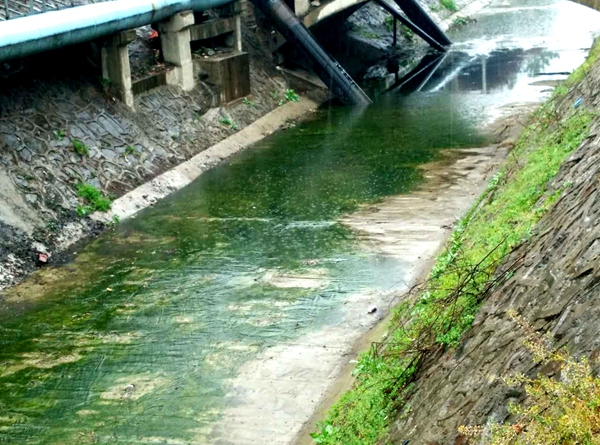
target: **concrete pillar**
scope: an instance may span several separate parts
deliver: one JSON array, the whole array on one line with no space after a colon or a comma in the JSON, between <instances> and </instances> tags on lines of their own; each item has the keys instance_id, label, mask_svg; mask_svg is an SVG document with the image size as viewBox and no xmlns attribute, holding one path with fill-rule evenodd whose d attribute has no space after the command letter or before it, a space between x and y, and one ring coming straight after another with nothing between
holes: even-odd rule
<instances>
[{"instance_id":1,"label":"concrete pillar","mask_svg":"<svg viewBox=\"0 0 600 445\"><path fill-rule=\"evenodd\" d=\"M234 18L235 28L233 38L234 36L234 44L233 46L237 52L242 52L242 42L241 19L241 14L239 13L234 16Z\"/></svg>"},{"instance_id":2,"label":"concrete pillar","mask_svg":"<svg viewBox=\"0 0 600 445\"><path fill-rule=\"evenodd\" d=\"M189 27L194 24L194 16L192 11L185 11L175 15L168 20L160 23L159 28L163 55L165 62L169 63L175 66L174 73L170 83L175 83L186 91L192 90L195 85L195 81L193 73L192 55L190 45L190 34Z\"/></svg>"},{"instance_id":3,"label":"concrete pillar","mask_svg":"<svg viewBox=\"0 0 600 445\"><path fill-rule=\"evenodd\" d=\"M294 4L295 14L300 17L305 15L308 13L310 6L310 0L294 0Z\"/></svg>"},{"instance_id":4,"label":"concrete pillar","mask_svg":"<svg viewBox=\"0 0 600 445\"><path fill-rule=\"evenodd\" d=\"M247 11L246 0L242 0L225 6L220 7L221 17L232 17L234 24L233 34L227 37L226 42L227 46L232 48L239 52L242 52L242 40L241 17L243 12Z\"/></svg>"},{"instance_id":5,"label":"concrete pillar","mask_svg":"<svg viewBox=\"0 0 600 445\"><path fill-rule=\"evenodd\" d=\"M131 72L129 59L128 44L136 38L135 29L118 33L108 38L102 50L102 73L103 77L107 82L109 91L121 100L130 108L134 109L134 100L132 90Z\"/></svg>"}]
</instances>

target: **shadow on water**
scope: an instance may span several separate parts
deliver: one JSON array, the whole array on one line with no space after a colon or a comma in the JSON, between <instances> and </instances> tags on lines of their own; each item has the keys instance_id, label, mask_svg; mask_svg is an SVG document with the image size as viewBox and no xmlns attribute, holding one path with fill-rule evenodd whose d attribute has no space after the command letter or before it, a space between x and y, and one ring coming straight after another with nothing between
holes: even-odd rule
<instances>
[{"instance_id":1,"label":"shadow on water","mask_svg":"<svg viewBox=\"0 0 600 445\"><path fill-rule=\"evenodd\" d=\"M540 76L552 60L559 57L559 52L538 48L527 49L518 48L514 49L499 49L483 55L472 55L466 52L452 51L446 54L427 54L412 71L406 75L388 90L387 94L401 94L408 95L417 92L435 92L443 90L450 90L454 93L467 92L477 92L486 93L504 89L510 90L515 87L519 75L522 74L532 79Z\"/></svg>"}]
</instances>

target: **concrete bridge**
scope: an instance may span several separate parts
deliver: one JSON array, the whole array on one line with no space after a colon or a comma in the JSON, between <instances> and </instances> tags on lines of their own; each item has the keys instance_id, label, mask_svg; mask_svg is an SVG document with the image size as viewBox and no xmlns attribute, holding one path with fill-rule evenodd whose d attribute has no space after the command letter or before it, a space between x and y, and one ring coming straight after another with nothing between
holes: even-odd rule
<instances>
[{"instance_id":1,"label":"concrete bridge","mask_svg":"<svg viewBox=\"0 0 600 445\"><path fill-rule=\"evenodd\" d=\"M0 0L0 62L87 41L100 42L102 50L102 75L112 94L133 108L133 95L163 84L176 85L185 90L193 89L199 71L208 72L212 82L221 86L223 103L249 94L248 54L242 51L241 30L241 14L245 7L241 0ZM367 104L369 99L338 63L327 54L306 29L345 11L356 10L370 0L330 0L313 7L309 0L285 0L288 6L281 0L252 0L255 5L273 19L278 29L290 43L299 47L311 61L316 73L344 102ZM170 67L165 71L144 79L132 80L129 62L128 45L135 37L135 28L151 23L159 31L163 57ZM440 52L451 43L415 0L375 0L386 10ZM193 58L191 43L223 36L231 51L225 56L208 60ZM196 23L198 13L211 8L220 8L220 18ZM576 0L581 4L600 10L600 0Z\"/></svg>"}]
</instances>

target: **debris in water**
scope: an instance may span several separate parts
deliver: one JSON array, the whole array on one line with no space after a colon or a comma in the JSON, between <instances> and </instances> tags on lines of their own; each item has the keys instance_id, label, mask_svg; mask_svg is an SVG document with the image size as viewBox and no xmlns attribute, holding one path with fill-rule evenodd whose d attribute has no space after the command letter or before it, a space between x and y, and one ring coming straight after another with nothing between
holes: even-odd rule
<instances>
[{"instance_id":1,"label":"debris in water","mask_svg":"<svg viewBox=\"0 0 600 445\"><path fill-rule=\"evenodd\" d=\"M377 311L377 307L373 305L369 307L367 312L368 314L372 314L376 312Z\"/></svg>"}]
</instances>

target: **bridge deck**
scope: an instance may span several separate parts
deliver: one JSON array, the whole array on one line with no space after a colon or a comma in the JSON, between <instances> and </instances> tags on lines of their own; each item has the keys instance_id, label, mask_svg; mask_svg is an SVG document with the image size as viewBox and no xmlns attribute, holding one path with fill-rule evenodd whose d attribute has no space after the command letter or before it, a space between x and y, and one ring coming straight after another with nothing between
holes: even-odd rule
<instances>
[{"instance_id":1,"label":"bridge deck","mask_svg":"<svg viewBox=\"0 0 600 445\"><path fill-rule=\"evenodd\" d=\"M28 15L42 13L67 8L113 0L0 0L0 21L23 17Z\"/></svg>"}]
</instances>

